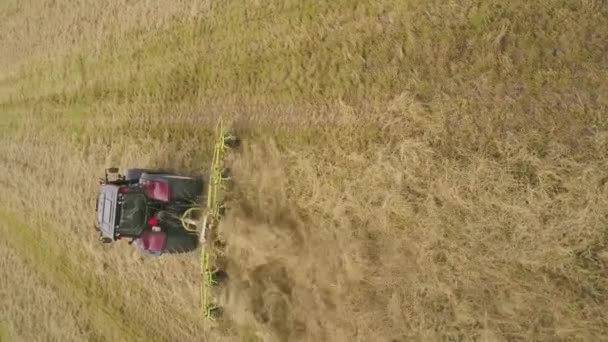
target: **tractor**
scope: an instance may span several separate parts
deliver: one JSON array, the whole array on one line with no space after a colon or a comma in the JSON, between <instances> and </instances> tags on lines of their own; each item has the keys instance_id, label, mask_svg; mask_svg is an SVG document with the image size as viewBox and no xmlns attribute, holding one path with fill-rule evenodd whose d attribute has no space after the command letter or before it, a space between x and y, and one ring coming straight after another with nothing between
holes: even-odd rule
<instances>
[{"instance_id":1,"label":"tractor","mask_svg":"<svg viewBox=\"0 0 608 342\"><path fill-rule=\"evenodd\" d=\"M96 228L101 242L108 243L128 238L130 244L135 243L145 254L158 255L165 253L176 253L190 251L196 249L199 239L195 230L189 230L184 220L184 214L196 208L200 208L203 200L203 180L198 178L179 175L161 170L143 169L127 169L123 174L119 174L118 168L106 168L105 177L99 179L99 189L96 205Z\"/></svg>"}]
</instances>

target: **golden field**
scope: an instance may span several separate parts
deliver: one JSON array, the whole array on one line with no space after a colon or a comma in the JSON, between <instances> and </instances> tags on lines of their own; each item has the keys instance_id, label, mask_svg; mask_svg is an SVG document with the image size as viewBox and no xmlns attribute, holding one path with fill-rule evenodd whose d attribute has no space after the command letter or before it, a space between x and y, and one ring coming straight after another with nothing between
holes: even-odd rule
<instances>
[{"instance_id":1,"label":"golden field","mask_svg":"<svg viewBox=\"0 0 608 342\"><path fill-rule=\"evenodd\" d=\"M608 7L605 1L472 0L288 1L99 1L5 0L0 3L0 187L0 340L30 341L599 341L608 335ZM209 324L200 318L198 255L185 255L146 260L125 244L100 245L93 229L97 179L108 166L169 168L187 174L206 174L210 162L215 124L221 116L244 141L228 162L235 178L224 228L230 282L216 293L227 312L221 321Z\"/></svg>"}]
</instances>

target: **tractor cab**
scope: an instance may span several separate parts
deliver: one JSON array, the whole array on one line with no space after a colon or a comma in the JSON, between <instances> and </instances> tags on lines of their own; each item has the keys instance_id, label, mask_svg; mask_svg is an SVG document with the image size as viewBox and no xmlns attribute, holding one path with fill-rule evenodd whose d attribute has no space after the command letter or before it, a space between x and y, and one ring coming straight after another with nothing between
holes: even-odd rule
<instances>
[{"instance_id":1,"label":"tractor cab","mask_svg":"<svg viewBox=\"0 0 608 342\"><path fill-rule=\"evenodd\" d=\"M102 242L108 243L124 238L137 238L148 228L159 225L159 217L164 217L162 224L166 229L181 227L181 223L166 218L179 217L188 209L194 207L200 207L202 199L203 187L202 180L195 178L171 174L160 170L132 169L126 170L124 175L118 174L118 168L106 169L105 176L98 181L100 185L96 207L96 227L99 232L99 237ZM109 174L116 174L113 180L110 180Z\"/></svg>"},{"instance_id":2,"label":"tractor cab","mask_svg":"<svg viewBox=\"0 0 608 342\"><path fill-rule=\"evenodd\" d=\"M111 184L105 184L101 186L97 203L97 227L99 228L100 238L106 242L117 240L123 237L136 237L140 235L146 227L148 220L152 217L148 204L148 200L143 192L135 191L129 191L128 186L122 186Z\"/></svg>"}]
</instances>

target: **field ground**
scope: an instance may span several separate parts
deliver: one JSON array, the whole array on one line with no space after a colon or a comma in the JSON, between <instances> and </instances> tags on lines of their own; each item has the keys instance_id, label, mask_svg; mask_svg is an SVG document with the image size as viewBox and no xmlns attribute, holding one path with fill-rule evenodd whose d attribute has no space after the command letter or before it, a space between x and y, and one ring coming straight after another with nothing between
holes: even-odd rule
<instances>
[{"instance_id":1,"label":"field ground","mask_svg":"<svg viewBox=\"0 0 608 342\"><path fill-rule=\"evenodd\" d=\"M605 1L475 0L381 0L373 3L355 0L315 1L96 1L7 0L0 2L0 216L0 338L21 341L201 341L430 341L598 341L608 336L608 6ZM198 256L170 256L154 260L141 258L126 245L101 246L92 228L97 177L109 166L164 167L190 174L204 174L209 166L215 124L221 115L241 136L244 146L229 160L235 179L225 225L230 283L217 294L227 309L225 319L214 325L199 318Z\"/></svg>"}]
</instances>

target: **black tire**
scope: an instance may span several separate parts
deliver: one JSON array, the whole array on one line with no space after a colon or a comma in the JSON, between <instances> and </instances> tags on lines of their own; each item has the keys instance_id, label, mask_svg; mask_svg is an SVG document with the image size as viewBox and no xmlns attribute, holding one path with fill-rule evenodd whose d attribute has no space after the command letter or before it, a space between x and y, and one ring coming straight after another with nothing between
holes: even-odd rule
<instances>
[{"instance_id":1,"label":"black tire","mask_svg":"<svg viewBox=\"0 0 608 342\"><path fill-rule=\"evenodd\" d=\"M227 134L223 137L224 141L224 145L227 147L232 148L237 148L239 147L241 142L239 138L235 135L231 134Z\"/></svg>"},{"instance_id":2,"label":"black tire","mask_svg":"<svg viewBox=\"0 0 608 342\"><path fill-rule=\"evenodd\" d=\"M170 192L170 202L185 202L194 204L198 204L198 202L203 193L203 183L202 179L175 175L171 174L157 174L143 173L140 178L140 180L158 181L158 182L169 183Z\"/></svg>"},{"instance_id":3,"label":"black tire","mask_svg":"<svg viewBox=\"0 0 608 342\"><path fill-rule=\"evenodd\" d=\"M151 174L155 174L164 173L160 170L144 169L134 168L132 169L127 169L124 174L125 176L125 180L133 183L137 183L139 180L142 174L147 173Z\"/></svg>"},{"instance_id":4,"label":"black tire","mask_svg":"<svg viewBox=\"0 0 608 342\"><path fill-rule=\"evenodd\" d=\"M209 308L209 314L211 318L215 319L219 319L223 316L224 312L224 309L221 307L217 306L213 306Z\"/></svg>"},{"instance_id":5,"label":"black tire","mask_svg":"<svg viewBox=\"0 0 608 342\"><path fill-rule=\"evenodd\" d=\"M212 271L211 277L213 282L218 285L223 283L227 281L229 278L228 273L223 270L217 270L213 272Z\"/></svg>"},{"instance_id":6,"label":"black tire","mask_svg":"<svg viewBox=\"0 0 608 342\"><path fill-rule=\"evenodd\" d=\"M156 216L159 220L160 226L167 235L167 239L164 252L173 254L193 252L198 247L199 241L198 235L186 231L183 227L180 218L173 213L165 211L160 211Z\"/></svg>"}]
</instances>

